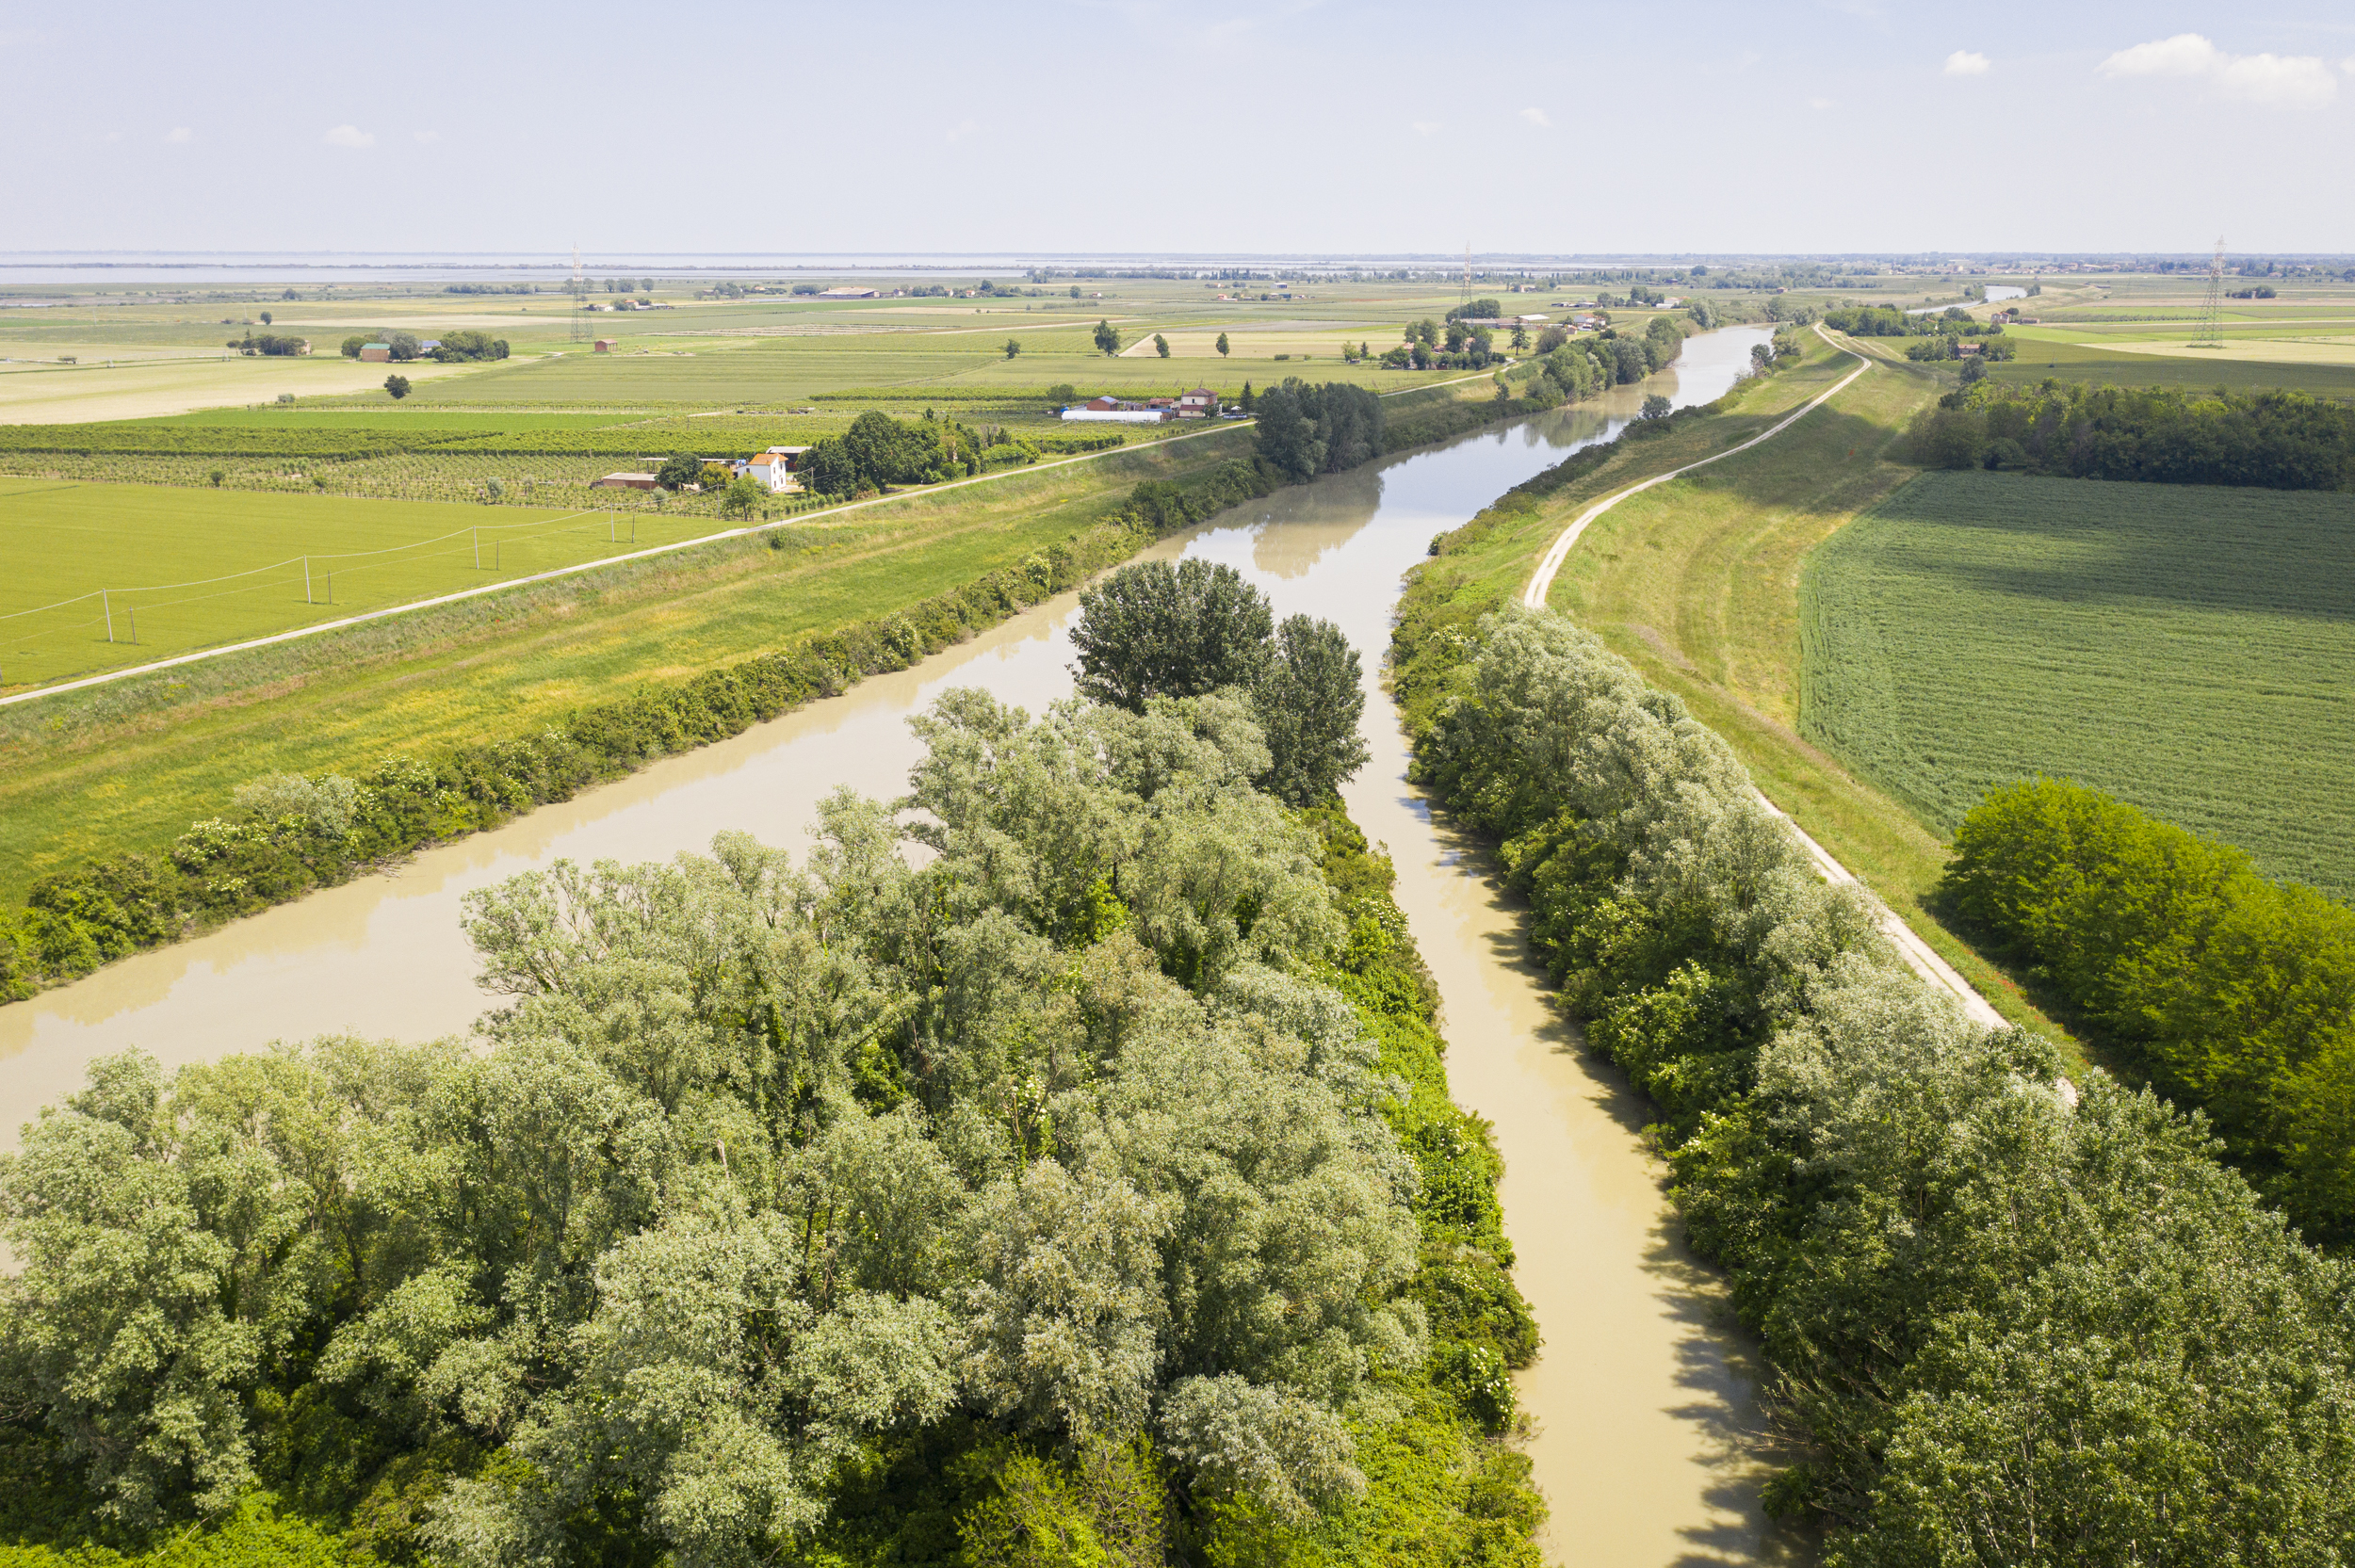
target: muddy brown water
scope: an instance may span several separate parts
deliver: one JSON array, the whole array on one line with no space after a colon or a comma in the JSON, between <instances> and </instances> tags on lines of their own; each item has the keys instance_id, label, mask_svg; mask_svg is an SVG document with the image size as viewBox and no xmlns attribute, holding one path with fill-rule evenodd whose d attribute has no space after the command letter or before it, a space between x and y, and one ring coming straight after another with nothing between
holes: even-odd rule
<instances>
[{"instance_id":1,"label":"muddy brown water","mask_svg":"<svg viewBox=\"0 0 2355 1568\"><path fill-rule=\"evenodd\" d=\"M1395 858L1398 899L1441 988L1454 1095L1492 1123L1508 1167L1501 1196L1524 1289L1545 1334L1540 1360L1518 1378L1535 1475L1552 1505L1548 1554L1556 1563L1617 1567L1790 1560L1804 1551L1768 1528L1756 1503L1766 1463L1749 1346L1731 1324L1720 1280L1686 1253L1641 1132L1646 1109L1614 1071L1589 1058L1548 998L1512 906L1476 848L1449 832L1408 782L1395 708L1373 686L1403 573L1424 557L1429 540L1578 446L1611 436L1648 393L1665 390L1680 403L1707 401L1725 390L1764 331L1735 328L1692 339L1676 369L1602 399L1393 459L1240 508L1154 551L1231 563L1260 585L1281 616L1304 610L1337 622L1360 651L1369 675L1368 767L1344 793L1356 820ZM421 1039L465 1030L489 1005L457 921L463 894L558 859L645 861L705 849L714 832L738 827L798 850L818 800L843 784L869 795L898 795L918 750L903 720L952 686L980 686L1034 711L1069 691L1067 627L1077 597L1065 594L918 666L476 836L171 948L144 954L0 1012L0 1138L78 1085L93 1057L137 1045L171 1065L324 1032Z\"/></svg>"}]
</instances>

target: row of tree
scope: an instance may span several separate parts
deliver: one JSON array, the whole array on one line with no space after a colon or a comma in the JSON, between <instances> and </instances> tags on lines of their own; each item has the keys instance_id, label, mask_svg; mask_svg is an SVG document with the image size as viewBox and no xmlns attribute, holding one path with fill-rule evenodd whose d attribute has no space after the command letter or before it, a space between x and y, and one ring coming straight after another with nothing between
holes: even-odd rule
<instances>
[{"instance_id":1,"label":"row of tree","mask_svg":"<svg viewBox=\"0 0 2355 1568\"><path fill-rule=\"evenodd\" d=\"M2130 1055L2170 1096L2206 1110L2240 1168L2313 1238L2340 1247L2355 1241L2355 912L2311 888L2266 879L2239 849L2203 839L2080 784L2040 779L1993 791L1960 825L1941 890L1967 926L2053 990L2086 1026Z\"/></svg>"},{"instance_id":2,"label":"row of tree","mask_svg":"<svg viewBox=\"0 0 2355 1568\"><path fill-rule=\"evenodd\" d=\"M1905 967L1855 888L1826 885L1723 742L1587 634L1550 612L1471 620L1452 572L1427 568L1411 593L1399 631L1398 682L1419 721L1417 773L1449 810L1493 839L1511 882L1529 897L1531 934L1586 1038L1652 1098L1688 1236L1730 1272L1736 1309L1765 1343L1776 1410L1809 1455L1768 1486L1768 1508L1827 1524L1830 1565L2337 1562L2355 1533L2355 1274L2304 1246L2212 1152L2205 1124L2098 1074L2071 1084L2045 1042L2015 1030L1977 1028ZM2120 900L2086 897L2081 907L2131 920Z\"/></svg>"},{"instance_id":3,"label":"row of tree","mask_svg":"<svg viewBox=\"0 0 2355 1568\"><path fill-rule=\"evenodd\" d=\"M511 999L477 1040L412 1047L341 1038L163 1073L138 1053L110 1059L0 1167L0 1211L20 1273L0 1285L0 1434L21 1494L41 1475L89 1511L67 1539L113 1539L230 1513L261 1483L379 1560L507 1568L517 1562L740 1565L795 1560L1158 1568L1164 1561L1317 1560L1337 1546L1389 1563L1536 1565L1526 1461L1486 1439L1512 1418L1507 1367L1530 1358L1536 1335L1507 1273L1485 1131L1447 1103L1430 996L1378 862L1344 821L1304 819L1249 784L1272 765L1250 706L1226 692L1122 708L1062 703L1039 720L959 690L916 723L928 750L897 805L835 795L803 865L737 833L668 865L555 867L469 897L465 919L488 987Z\"/></svg>"},{"instance_id":4,"label":"row of tree","mask_svg":"<svg viewBox=\"0 0 2355 1568\"><path fill-rule=\"evenodd\" d=\"M874 410L859 415L842 435L820 438L803 458L799 472L804 486L818 493L847 498L864 492L885 492L892 486L938 482L980 472L987 439L956 421L935 418L928 412L920 420L900 420Z\"/></svg>"},{"instance_id":5,"label":"row of tree","mask_svg":"<svg viewBox=\"0 0 2355 1568\"><path fill-rule=\"evenodd\" d=\"M2345 490L2355 484L2355 408L2296 391L2189 393L2172 388L2088 387L2049 380L2032 388L1982 381L1917 414L1908 431L1917 461L1936 467L2012 469L2071 477L2294 489Z\"/></svg>"}]
</instances>

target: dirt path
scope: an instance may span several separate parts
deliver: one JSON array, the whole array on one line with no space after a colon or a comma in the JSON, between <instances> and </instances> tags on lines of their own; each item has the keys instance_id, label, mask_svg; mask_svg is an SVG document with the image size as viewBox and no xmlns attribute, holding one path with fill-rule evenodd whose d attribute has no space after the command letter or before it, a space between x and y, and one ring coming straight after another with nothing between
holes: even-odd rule
<instances>
[{"instance_id":1,"label":"dirt path","mask_svg":"<svg viewBox=\"0 0 2355 1568\"><path fill-rule=\"evenodd\" d=\"M1572 547L1594 521L1628 498L1685 474L1748 450L1778 435L1865 374L1876 363L1867 355L1835 343L1819 324L1815 330L1826 343L1855 355L1860 363L1849 375L1761 434L1730 449L1660 474L1610 494L1583 511L1553 542L1539 563L1522 595L1522 604L1533 610L1545 608L1553 581ZM2006 1026L2001 1014L1892 909L1869 891L1880 929L1914 970L1935 989L1952 996L1973 1022L1991 1027ZM1761 791L1757 799L1786 824L1828 882L1865 885Z\"/></svg>"}]
</instances>

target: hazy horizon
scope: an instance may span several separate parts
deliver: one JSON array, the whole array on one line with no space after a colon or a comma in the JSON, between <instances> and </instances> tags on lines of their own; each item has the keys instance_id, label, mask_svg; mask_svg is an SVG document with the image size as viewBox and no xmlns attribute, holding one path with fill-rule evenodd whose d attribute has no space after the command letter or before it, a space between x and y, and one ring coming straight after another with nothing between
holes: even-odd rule
<instances>
[{"instance_id":1,"label":"hazy horizon","mask_svg":"<svg viewBox=\"0 0 2355 1568\"><path fill-rule=\"evenodd\" d=\"M784 13L723 4L681 22L607 5L567 12L562 24L429 2L384 41L374 18L267 3L200 12L105 0L94 8L0 28L19 85L0 112L18 156L17 194L0 214L0 251L403 252L850 254L1455 255L1615 255L2202 253L2221 233L2236 253L2355 251L2355 216L2327 198L2355 120L2355 23L2310 0L2235 20L2184 4L1901 13L1869 0L1641 10L1483 4L1437 17L1405 6L1297 4L1255 11L1142 1L1031 6L980 16L937 6ZM88 54L89 38L107 40L100 70L31 70Z\"/></svg>"}]
</instances>

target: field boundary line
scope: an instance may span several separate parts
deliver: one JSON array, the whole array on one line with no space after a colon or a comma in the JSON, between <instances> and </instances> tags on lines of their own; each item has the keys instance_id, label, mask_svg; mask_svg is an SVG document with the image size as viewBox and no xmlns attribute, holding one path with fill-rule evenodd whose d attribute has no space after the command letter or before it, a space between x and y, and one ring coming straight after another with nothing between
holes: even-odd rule
<instances>
[{"instance_id":1,"label":"field boundary line","mask_svg":"<svg viewBox=\"0 0 2355 1568\"><path fill-rule=\"evenodd\" d=\"M1872 902L1876 925L1907 962L1927 984L1954 999L1972 1022L1996 1029L2007 1026L2001 1013L1897 913L1785 812L1753 785L1752 796L1792 833L1817 871L1827 882L1856 886ZM1814 330L1826 343L1859 359L1859 366L1841 380L1761 434L1734 447L1648 478L1604 498L1581 514L1551 544L1524 591L1521 603L1530 609L1545 609L1547 594L1568 552L1592 522L1626 499L1690 471L1746 451L1780 433L1856 380L1876 363L1872 356L1834 342L1819 324Z\"/></svg>"}]
</instances>

